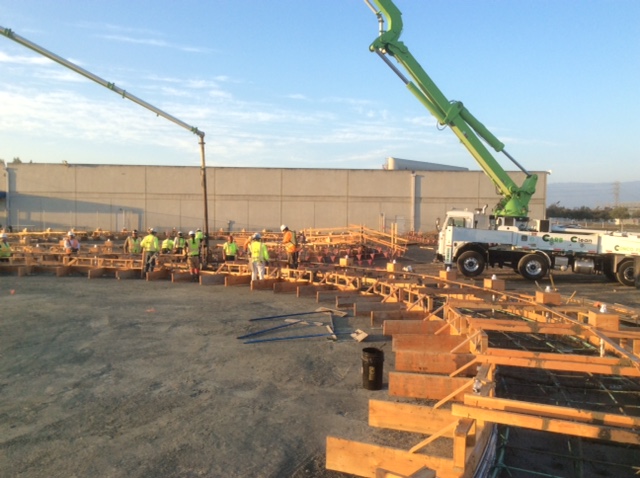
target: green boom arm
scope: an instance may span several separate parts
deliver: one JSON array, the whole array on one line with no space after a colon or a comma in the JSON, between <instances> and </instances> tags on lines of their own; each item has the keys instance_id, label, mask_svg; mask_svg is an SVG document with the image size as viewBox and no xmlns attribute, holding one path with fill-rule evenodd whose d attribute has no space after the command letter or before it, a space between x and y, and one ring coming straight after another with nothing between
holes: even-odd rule
<instances>
[{"instance_id":1,"label":"green boom arm","mask_svg":"<svg viewBox=\"0 0 640 478\"><path fill-rule=\"evenodd\" d=\"M431 113L441 125L447 125L466 147L495 185L502 197L494 209L494 215L508 217L527 217L529 203L537 182L537 175L529 173L513 158L504 149L504 144L500 141L458 101L449 101L439 89L405 46L399 39L403 25L400 11L391 0L373 0L379 9L378 11L368 0L364 0L377 16L380 26L380 35L370 46L370 50L377 53L403 81L407 87ZM481 138L497 152L502 152L522 171L527 175L521 188L517 185L495 159L480 138ZM414 81L408 80L384 54L395 58L404 68ZM387 18L388 27L385 32L383 15Z\"/></svg>"}]
</instances>

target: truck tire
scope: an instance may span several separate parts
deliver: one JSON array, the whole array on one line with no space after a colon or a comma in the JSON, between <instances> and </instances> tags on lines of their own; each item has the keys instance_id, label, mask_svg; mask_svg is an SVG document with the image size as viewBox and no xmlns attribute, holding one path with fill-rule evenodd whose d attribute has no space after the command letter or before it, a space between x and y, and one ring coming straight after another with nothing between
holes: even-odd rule
<instances>
[{"instance_id":1,"label":"truck tire","mask_svg":"<svg viewBox=\"0 0 640 478\"><path fill-rule=\"evenodd\" d=\"M459 256L456 262L458 270L466 277L474 277L482 274L485 268L486 262L482 254L476 251L466 251Z\"/></svg>"},{"instance_id":2,"label":"truck tire","mask_svg":"<svg viewBox=\"0 0 640 478\"><path fill-rule=\"evenodd\" d=\"M518 272L525 278L532 281L541 279L546 276L549 268L548 262L546 258L539 254L528 254L523 256L518 263Z\"/></svg>"},{"instance_id":3,"label":"truck tire","mask_svg":"<svg viewBox=\"0 0 640 478\"><path fill-rule=\"evenodd\" d=\"M621 262L616 273L616 277L619 283L623 285L632 287L635 285L634 268L634 259L627 259Z\"/></svg>"}]
</instances>

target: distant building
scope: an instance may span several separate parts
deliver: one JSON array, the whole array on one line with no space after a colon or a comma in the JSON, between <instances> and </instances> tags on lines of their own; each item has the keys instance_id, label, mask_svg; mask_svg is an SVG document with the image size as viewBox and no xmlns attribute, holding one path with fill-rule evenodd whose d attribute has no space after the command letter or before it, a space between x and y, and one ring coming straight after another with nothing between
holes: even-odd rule
<instances>
[{"instance_id":1,"label":"distant building","mask_svg":"<svg viewBox=\"0 0 640 478\"><path fill-rule=\"evenodd\" d=\"M464 167L460 167L441 164L426 162L390 157L388 157L385 164L383 165L383 169L388 170L400 170L423 171L469 171L469 169Z\"/></svg>"}]
</instances>

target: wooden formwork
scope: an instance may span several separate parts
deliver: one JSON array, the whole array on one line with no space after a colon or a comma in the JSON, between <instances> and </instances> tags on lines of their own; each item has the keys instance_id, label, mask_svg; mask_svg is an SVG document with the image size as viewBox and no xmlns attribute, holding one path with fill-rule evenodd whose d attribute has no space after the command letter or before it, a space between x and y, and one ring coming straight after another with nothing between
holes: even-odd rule
<instances>
[{"instance_id":1,"label":"wooden formwork","mask_svg":"<svg viewBox=\"0 0 640 478\"><path fill-rule=\"evenodd\" d=\"M327 438L327 468L364 477L377 477L382 470L408 477L427 469L433 470L438 477L473 477L484 458L495 456L495 430L498 425L527 429L640 448L640 419L636 406L614 406L611 412L584 403L579 406L561 406L530 400L518 400L498 396L495 377L503 367L516 368L524 373L531 369L570 374L576 377L620 377L640 379L640 332L622 324L637 321L637 312L620 307L612 312L601 312L590 305L580 306L554 294L518 295L504 293L504 287L484 289L458 284L448 278L441 284L439 278L421 278L437 284L427 288L378 282L369 289L410 306L419 301L425 308L421 318L400 318L384 320L384 334L392 337L392 351L395 355L395 370L390 372L388 394L392 399L415 400L415 404L370 400L369 426L414 433L416 442L409 447L363 443L335 437ZM489 338L496 333L550 343L548 352L513 346L518 340L509 342L509 346L498 346ZM577 353L560 340L554 345L555 339L563 337L586 346ZM443 456L441 448L433 446L439 441L447 442L449 454Z\"/></svg>"}]
</instances>

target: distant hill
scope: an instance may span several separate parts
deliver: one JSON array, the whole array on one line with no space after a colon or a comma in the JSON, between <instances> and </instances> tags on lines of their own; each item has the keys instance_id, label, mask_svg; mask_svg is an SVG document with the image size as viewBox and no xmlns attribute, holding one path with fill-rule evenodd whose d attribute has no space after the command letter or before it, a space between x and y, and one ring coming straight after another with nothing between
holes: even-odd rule
<instances>
[{"instance_id":1,"label":"distant hill","mask_svg":"<svg viewBox=\"0 0 640 478\"><path fill-rule=\"evenodd\" d=\"M547 183L547 207L558 202L560 207L573 208L584 206L591 208L601 207L614 206L616 202L616 190L618 198L618 204L623 206L632 203L640 203L640 181L634 181L630 182L606 183Z\"/></svg>"}]
</instances>

